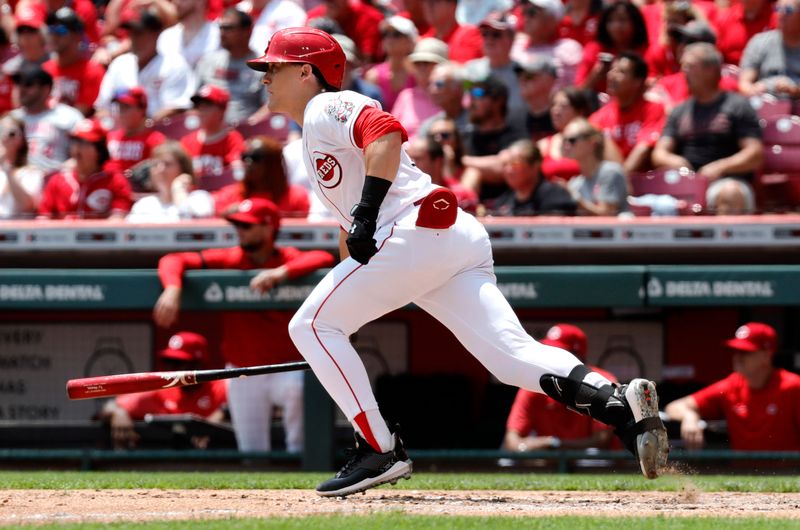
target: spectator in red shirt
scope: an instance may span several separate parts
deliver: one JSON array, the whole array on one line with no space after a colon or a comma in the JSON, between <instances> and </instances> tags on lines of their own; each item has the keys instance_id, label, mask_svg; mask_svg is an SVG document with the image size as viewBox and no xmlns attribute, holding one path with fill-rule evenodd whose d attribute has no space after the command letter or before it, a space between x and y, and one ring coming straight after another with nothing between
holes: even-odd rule
<instances>
[{"instance_id":1,"label":"spectator in red shirt","mask_svg":"<svg viewBox=\"0 0 800 530\"><path fill-rule=\"evenodd\" d=\"M86 58L82 49L84 34L83 24L74 11L68 7L63 7L48 16L47 21L49 37L54 57L43 64L43 68L50 73L54 80L53 95L58 101L77 108L86 116L93 114L93 105L98 95L105 69L99 64Z\"/></svg>"},{"instance_id":2,"label":"spectator in red shirt","mask_svg":"<svg viewBox=\"0 0 800 530\"><path fill-rule=\"evenodd\" d=\"M100 218L123 219L132 206L130 183L121 174L104 170L104 166L109 157L106 142L107 132L97 120L85 119L77 124L70 135L70 159L61 170L50 178L44 190L39 209L40 218L64 219L83 218Z\"/></svg>"},{"instance_id":3,"label":"spectator in red shirt","mask_svg":"<svg viewBox=\"0 0 800 530\"><path fill-rule=\"evenodd\" d=\"M609 427L594 420L587 416L578 417L574 412L543 394L536 393L520 388L508 417L502 448L509 451L522 452L562 448L575 449L590 448L608 448L612 441L612 432ZM564 349L583 361L587 353L587 341L585 333L577 326L566 324L556 324L550 328L541 343L545 345ZM601 374L614 384L618 381L611 373L590 365L590 369Z\"/></svg>"},{"instance_id":4,"label":"spectator in red shirt","mask_svg":"<svg viewBox=\"0 0 800 530\"><path fill-rule=\"evenodd\" d=\"M153 316L158 326L169 327L178 321L184 271L195 269L262 270L251 279L250 286L254 291L265 293L287 280L295 279L333 264L333 256L323 251L303 251L290 247L276 247L274 243L280 226L280 216L277 207L266 199L254 198L243 201L225 218L235 227L239 241L238 247L209 249L198 252L172 253L161 258L158 268L159 276L165 289L155 305ZM299 371L231 380L228 387L229 407L240 451L267 451L271 448L269 430L273 405L282 406L287 450L298 451L302 448L303 428L302 413L303 377ZM272 310L268 311L227 311L222 313L222 339L221 350L227 365L240 367L295 361L301 359L288 334L288 324L292 315L286 311Z\"/></svg>"},{"instance_id":5,"label":"spectator in red shirt","mask_svg":"<svg viewBox=\"0 0 800 530\"><path fill-rule=\"evenodd\" d=\"M223 406L226 401L226 382L222 380L160 390L123 395L107 402L100 414L100 419L109 422L114 449L130 449L136 447L140 436L135 432L134 421L143 421L148 414L167 415L192 414L211 422L218 423L224 420ZM168 347L158 352L158 360L163 370L169 371L201 369L208 357L207 340L200 334L183 331L175 334L169 339ZM193 437L190 441L195 448L206 448L208 444L208 437Z\"/></svg>"},{"instance_id":6,"label":"spectator in red shirt","mask_svg":"<svg viewBox=\"0 0 800 530\"><path fill-rule=\"evenodd\" d=\"M606 92L606 77L614 58L624 52L634 52L644 56L648 47L648 40L641 12L637 6L630 2L623 0L619 0L605 7L600 16L596 40L589 43L584 48L582 61L577 70L575 81L577 85L600 92Z\"/></svg>"},{"instance_id":7,"label":"spectator in red shirt","mask_svg":"<svg viewBox=\"0 0 800 530\"><path fill-rule=\"evenodd\" d=\"M281 144L275 139L265 136L257 136L247 140L242 157L244 168L244 177L242 181L225 186L214 193L215 209L218 215L222 216L245 199L261 198L274 202L283 217L307 217L310 207L309 195L305 188L299 185L290 184L285 169Z\"/></svg>"},{"instance_id":8,"label":"spectator in red shirt","mask_svg":"<svg viewBox=\"0 0 800 530\"><path fill-rule=\"evenodd\" d=\"M640 55L633 53L623 53L615 59L607 76L608 93L613 98L589 118L590 123L601 130L617 144L624 159L623 166L626 173L649 169L651 152L658 139L665 120L665 111L662 104L649 101L644 98L648 69L647 64Z\"/></svg>"},{"instance_id":9,"label":"spectator in red shirt","mask_svg":"<svg viewBox=\"0 0 800 530\"><path fill-rule=\"evenodd\" d=\"M365 62L369 64L379 62L383 57L379 27L384 17L380 10L359 0L326 0L308 12L308 21L322 17L328 17L337 22L345 34L353 40L363 55Z\"/></svg>"},{"instance_id":10,"label":"spectator in red shirt","mask_svg":"<svg viewBox=\"0 0 800 530\"><path fill-rule=\"evenodd\" d=\"M565 3L565 9L566 13L559 23L559 38L565 38L572 39L584 46L595 39L597 32L599 16L603 6L602 0L567 0Z\"/></svg>"},{"instance_id":11,"label":"spectator in red shirt","mask_svg":"<svg viewBox=\"0 0 800 530\"><path fill-rule=\"evenodd\" d=\"M244 140L239 132L228 127L225 122L225 114L230 97L228 91L216 85L205 85L191 98L200 121L200 128L182 138L181 143L194 160L195 172L200 188L210 190L220 187L209 184L222 176L227 169L240 167L240 161Z\"/></svg>"},{"instance_id":12,"label":"spectator in red shirt","mask_svg":"<svg viewBox=\"0 0 800 530\"><path fill-rule=\"evenodd\" d=\"M593 92L572 86L557 91L553 96L550 110L551 122L557 132L538 141L537 146L542 154L543 160L541 166L542 172L547 179L566 181L580 174L580 166L576 161L565 156L563 152L563 130L572 120L578 117L586 118L597 108L596 97ZM607 152L605 158L612 158ZM606 147L610 146L611 142L606 142Z\"/></svg>"},{"instance_id":13,"label":"spectator in red shirt","mask_svg":"<svg viewBox=\"0 0 800 530\"><path fill-rule=\"evenodd\" d=\"M800 376L782 369L773 367L772 360L777 348L776 332L770 325L752 321L738 328L733 338L725 342L733 357L734 372L726 378L690 395L669 403L665 410L670 419L681 422L681 437L689 449L698 449L704 445L705 420L726 419L730 448L734 450L753 451L800 451Z\"/></svg>"},{"instance_id":14,"label":"spectator in red shirt","mask_svg":"<svg viewBox=\"0 0 800 530\"><path fill-rule=\"evenodd\" d=\"M718 14L716 21L718 32L717 47L723 55L724 63L739 65L743 51L750 38L759 33L777 28L778 22L778 14L774 9L774 3L770 0L740 0Z\"/></svg>"},{"instance_id":15,"label":"spectator in red shirt","mask_svg":"<svg viewBox=\"0 0 800 530\"><path fill-rule=\"evenodd\" d=\"M117 104L117 121L119 126L108 133L107 142L110 158L107 166L108 170L125 174L131 181L135 192L153 191L147 187L147 183L136 180L133 168L142 162L151 158L153 149L164 142L166 138L163 133L146 126L147 95L142 87L133 87L119 90L113 97L112 101Z\"/></svg>"},{"instance_id":16,"label":"spectator in red shirt","mask_svg":"<svg viewBox=\"0 0 800 530\"><path fill-rule=\"evenodd\" d=\"M472 59L483 57L483 44L481 34L477 27L469 25L460 25L456 19L457 0L428 0L423 3L423 10L426 20L431 26L427 32L422 35L423 38L434 37L449 45L449 59L454 62L463 63Z\"/></svg>"}]
</instances>

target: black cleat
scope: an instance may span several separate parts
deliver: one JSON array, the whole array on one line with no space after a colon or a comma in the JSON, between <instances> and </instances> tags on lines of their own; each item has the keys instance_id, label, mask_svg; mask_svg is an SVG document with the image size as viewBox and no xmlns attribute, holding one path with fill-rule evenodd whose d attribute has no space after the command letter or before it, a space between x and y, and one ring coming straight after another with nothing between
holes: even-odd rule
<instances>
[{"instance_id":1,"label":"black cleat","mask_svg":"<svg viewBox=\"0 0 800 530\"><path fill-rule=\"evenodd\" d=\"M351 494L367 490L386 483L396 483L399 478L409 479L412 471L412 462L409 458L398 435L394 433L395 449L384 453L377 453L360 435L355 434L356 445L355 449L350 449L351 453L348 460L335 477L318 485L316 491L320 496L331 497L344 497Z\"/></svg>"}]
</instances>

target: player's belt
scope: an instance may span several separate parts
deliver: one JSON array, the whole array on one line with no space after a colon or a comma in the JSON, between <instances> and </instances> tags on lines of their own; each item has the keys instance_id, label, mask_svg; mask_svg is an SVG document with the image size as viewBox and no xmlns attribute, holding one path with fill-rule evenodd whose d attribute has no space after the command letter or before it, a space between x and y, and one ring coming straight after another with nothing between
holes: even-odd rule
<instances>
[{"instance_id":1,"label":"player's belt","mask_svg":"<svg viewBox=\"0 0 800 530\"><path fill-rule=\"evenodd\" d=\"M439 187L425 197L414 202L414 206L420 206L416 224L418 227L437 229L446 229L452 226L456 221L458 206L455 195L449 188Z\"/></svg>"}]
</instances>

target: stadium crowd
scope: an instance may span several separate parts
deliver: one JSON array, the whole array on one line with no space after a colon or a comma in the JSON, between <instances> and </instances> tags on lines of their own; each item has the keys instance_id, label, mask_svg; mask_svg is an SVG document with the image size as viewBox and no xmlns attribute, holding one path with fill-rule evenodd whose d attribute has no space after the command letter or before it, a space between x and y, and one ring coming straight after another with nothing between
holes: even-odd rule
<instances>
[{"instance_id":1,"label":"stadium crowd","mask_svg":"<svg viewBox=\"0 0 800 530\"><path fill-rule=\"evenodd\" d=\"M302 159L298 127L284 116L270 114L260 74L246 67L246 61L260 55L276 29L309 24L334 34L348 57L344 87L372 97L397 116L409 134L407 148L436 181L455 190L463 208L481 215L676 215L690 213L733 214L790 210L800 205L800 178L790 170L800 158L800 137L792 103L800 96L800 0L485 0L0 0L0 218L124 218L139 223L222 216L241 199L256 197L271 199L285 216L324 218L324 211L312 192Z\"/></svg>"}]
</instances>

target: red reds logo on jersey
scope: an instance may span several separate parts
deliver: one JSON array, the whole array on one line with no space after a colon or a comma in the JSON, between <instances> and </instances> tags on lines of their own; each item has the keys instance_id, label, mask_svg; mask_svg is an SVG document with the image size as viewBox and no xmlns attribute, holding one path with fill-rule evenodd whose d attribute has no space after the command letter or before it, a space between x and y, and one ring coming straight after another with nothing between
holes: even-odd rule
<instances>
[{"instance_id":1,"label":"red reds logo on jersey","mask_svg":"<svg viewBox=\"0 0 800 530\"><path fill-rule=\"evenodd\" d=\"M332 155L315 150L314 155L314 160L317 180L321 186L330 189L337 187L341 183L342 177L342 169L338 160Z\"/></svg>"}]
</instances>

